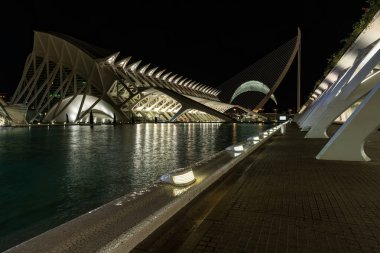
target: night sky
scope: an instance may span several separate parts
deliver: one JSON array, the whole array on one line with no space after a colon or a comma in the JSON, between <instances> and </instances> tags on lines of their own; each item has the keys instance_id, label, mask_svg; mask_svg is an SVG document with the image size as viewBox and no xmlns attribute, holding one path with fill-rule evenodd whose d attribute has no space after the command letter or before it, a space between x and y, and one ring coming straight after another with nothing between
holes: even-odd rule
<instances>
[{"instance_id":1,"label":"night sky","mask_svg":"<svg viewBox=\"0 0 380 253\"><path fill-rule=\"evenodd\" d=\"M246 1L242 3L238 1L119 1L86 2L71 1L31 1L25 4L13 3L11 7L1 7L0 14L2 61L0 71L0 92L6 92L10 97L19 83L26 58L32 48L33 40L33 30L59 32L112 51L120 51L122 56L133 56L132 60L140 60L165 69L211 86L216 87L243 69L256 61L293 37L297 35L297 25L302 29L302 90L301 103L305 102L316 81L321 78L329 56L339 50L343 45L340 41L349 35L355 22L359 20L363 12L363 8L368 6L365 0L343 1L323 1L319 0L301 1ZM296 108L296 75L294 66L275 93L279 102L279 109Z\"/></svg>"}]
</instances>

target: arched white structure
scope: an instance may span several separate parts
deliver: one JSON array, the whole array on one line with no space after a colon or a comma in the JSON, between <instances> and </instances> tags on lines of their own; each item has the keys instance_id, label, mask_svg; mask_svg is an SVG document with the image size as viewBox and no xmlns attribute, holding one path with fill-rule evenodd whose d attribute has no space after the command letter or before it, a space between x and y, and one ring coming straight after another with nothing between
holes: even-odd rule
<instances>
[{"instance_id":1,"label":"arched white structure","mask_svg":"<svg viewBox=\"0 0 380 253\"><path fill-rule=\"evenodd\" d=\"M90 110L93 111L95 122L98 121L99 122L112 121L114 116L114 110L112 106L108 103L102 100L98 101L98 98L90 95L85 96L83 101L83 95L79 95L75 97L68 97L64 99L60 104L55 104L50 110L45 117L45 120L49 122L51 121L64 122L67 120L70 122L75 122L79 111L80 111L86 115L80 115L80 117L84 122L88 121L87 118L89 115ZM117 118L121 117L121 115L116 115ZM54 116L58 110L57 116ZM82 103L82 108L80 107Z\"/></svg>"},{"instance_id":2,"label":"arched white structure","mask_svg":"<svg viewBox=\"0 0 380 253\"><path fill-rule=\"evenodd\" d=\"M297 35L288 41L243 70L223 83L219 88L222 91L219 96L223 101L232 101L231 94L239 90L240 85L253 80L259 81L269 87L269 91L265 93L265 97L261 98L255 94L252 94L252 100L241 101L244 106L248 106L254 108L253 111L257 112L260 111L272 96L284 78L297 55L297 112L299 111L300 105L300 66L301 32L298 27Z\"/></svg>"},{"instance_id":3,"label":"arched white structure","mask_svg":"<svg viewBox=\"0 0 380 253\"><path fill-rule=\"evenodd\" d=\"M269 93L270 91L269 87L267 86L263 83L258 81L252 80L253 81L249 81L242 84L236 89L230 100L230 103L232 103L235 98L242 94L246 92L251 92L249 91L255 92L259 92L265 94L265 95ZM275 104L277 105L277 101L273 93L270 97Z\"/></svg>"}]
</instances>

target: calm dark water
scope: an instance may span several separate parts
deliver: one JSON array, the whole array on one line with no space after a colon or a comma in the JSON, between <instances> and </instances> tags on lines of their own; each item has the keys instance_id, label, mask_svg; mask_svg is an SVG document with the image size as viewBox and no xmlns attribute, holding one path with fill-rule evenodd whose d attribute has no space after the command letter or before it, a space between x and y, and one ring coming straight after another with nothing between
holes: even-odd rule
<instances>
[{"instance_id":1,"label":"calm dark water","mask_svg":"<svg viewBox=\"0 0 380 253\"><path fill-rule=\"evenodd\" d=\"M160 175L172 170L202 160L232 144L239 142L271 126L268 125L240 124L196 123L194 124L144 124L117 126L96 126L92 128L85 126L18 128L0 128L0 251L8 248L125 194L140 190L157 182Z\"/></svg>"}]
</instances>

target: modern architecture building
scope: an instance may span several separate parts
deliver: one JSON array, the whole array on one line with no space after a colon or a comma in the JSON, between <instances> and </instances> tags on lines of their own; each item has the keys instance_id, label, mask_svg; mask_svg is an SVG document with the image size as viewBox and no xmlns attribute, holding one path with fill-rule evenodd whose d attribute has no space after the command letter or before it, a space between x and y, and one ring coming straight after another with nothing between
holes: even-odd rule
<instances>
[{"instance_id":1,"label":"modern architecture building","mask_svg":"<svg viewBox=\"0 0 380 253\"><path fill-rule=\"evenodd\" d=\"M219 90L196 81L138 61L132 61L131 57L121 58L119 52L112 53L66 35L55 33L50 33L35 31L33 50L27 58L21 80L12 98L10 106L26 109L19 111L27 123L41 122L46 123L62 122L73 123L88 122L91 111L96 123L141 121L146 122L204 122L235 121L229 112L237 111L256 119L259 115L241 106L221 102L218 97Z\"/></svg>"}]
</instances>

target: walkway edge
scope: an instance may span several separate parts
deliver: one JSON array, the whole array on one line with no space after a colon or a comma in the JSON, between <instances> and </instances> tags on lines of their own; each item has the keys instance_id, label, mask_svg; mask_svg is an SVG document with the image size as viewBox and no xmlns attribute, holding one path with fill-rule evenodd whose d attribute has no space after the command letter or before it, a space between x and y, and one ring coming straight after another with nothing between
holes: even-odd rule
<instances>
[{"instance_id":1,"label":"walkway edge","mask_svg":"<svg viewBox=\"0 0 380 253\"><path fill-rule=\"evenodd\" d=\"M273 132L256 144L251 146L243 153L223 166L210 176L202 181L201 183L192 187L187 191L142 221L137 225L103 247L97 252L101 253L124 253L130 251L157 229L167 221L180 210L188 204L200 194L212 185L224 175L230 171L233 167L259 148L277 132L282 130L279 128ZM281 125L285 125L289 122L286 122Z\"/></svg>"}]
</instances>

